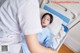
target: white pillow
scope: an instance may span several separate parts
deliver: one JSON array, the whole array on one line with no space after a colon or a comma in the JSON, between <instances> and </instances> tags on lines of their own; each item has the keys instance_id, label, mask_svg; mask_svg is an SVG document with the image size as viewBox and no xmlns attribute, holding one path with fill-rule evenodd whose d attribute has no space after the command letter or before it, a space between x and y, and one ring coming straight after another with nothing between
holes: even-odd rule
<instances>
[{"instance_id":1,"label":"white pillow","mask_svg":"<svg viewBox=\"0 0 80 53\"><path fill-rule=\"evenodd\" d=\"M49 13L49 12L45 10L40 8L40 18L42 18L43 14L48 13Z\"/></svg>"},{"instance_id":2,"label":"white pillow","mask_svg":"<svg viewBox=\"0 0 80 53\"><path fill-rule=\"evenodd\" d=\"M52 14L53 16L53 20L52 25L51 23L48 27L50 28L51 32L53 35L57 35L62 26L63 21L58 17ZM46 13L51 13L43 9L40 9L40 13L42 18L42 15Z\"/></svg>"}]
</instances>

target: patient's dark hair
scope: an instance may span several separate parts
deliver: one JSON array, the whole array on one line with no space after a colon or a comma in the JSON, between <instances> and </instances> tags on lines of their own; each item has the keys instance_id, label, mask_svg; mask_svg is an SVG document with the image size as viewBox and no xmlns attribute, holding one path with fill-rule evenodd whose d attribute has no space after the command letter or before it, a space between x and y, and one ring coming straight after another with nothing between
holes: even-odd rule
<instances>
[{"instance_id":1,"label":"patient's dark hair","mask_svg":"<svg viewBox=\"0 0 80 53\"><path fill-rule=\"evenodd\" d=\"M41 20L47 15L51 16L50 17L50 25L52 23L53 19L53 15L49 13L45 13L42 17Z\"/></svg>"}]
</instances>

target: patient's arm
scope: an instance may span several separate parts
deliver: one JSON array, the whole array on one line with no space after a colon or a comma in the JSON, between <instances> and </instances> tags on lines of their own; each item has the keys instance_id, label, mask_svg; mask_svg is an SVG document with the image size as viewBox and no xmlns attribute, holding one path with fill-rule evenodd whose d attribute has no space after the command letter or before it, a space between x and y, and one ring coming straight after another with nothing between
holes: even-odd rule
<instances>
[{"instance_id":1,"label":"patient's arm","mask_svg":"<svg viewBox=\"0 0 80 53\"><path fill-rule=\"evenodd\" d=\"M34 35L25 35L26 42L31 53L58 53L58 52L52 49L48 48L46 48L40 45L37 38L37 34L32 34Z\"/></svg>"}]
</instances>

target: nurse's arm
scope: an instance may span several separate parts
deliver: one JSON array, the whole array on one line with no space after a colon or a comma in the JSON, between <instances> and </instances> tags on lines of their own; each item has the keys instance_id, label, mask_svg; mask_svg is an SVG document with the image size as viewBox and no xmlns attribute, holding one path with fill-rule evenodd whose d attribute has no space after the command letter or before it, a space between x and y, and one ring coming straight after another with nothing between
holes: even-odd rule
<instances>
[{"instance_id":1,"label":"nurse's arm","mask_svg":"<svg viewBox=\"0 0 80 53\"><path fill-rule=\"evenodd\" d=\"M40 45L37 38L37 34L34 34L30 35L25 35L26 42L31 53L58 53L58 52L52 49L48 48L46 48Z\"/></svg>"}]
</instances>

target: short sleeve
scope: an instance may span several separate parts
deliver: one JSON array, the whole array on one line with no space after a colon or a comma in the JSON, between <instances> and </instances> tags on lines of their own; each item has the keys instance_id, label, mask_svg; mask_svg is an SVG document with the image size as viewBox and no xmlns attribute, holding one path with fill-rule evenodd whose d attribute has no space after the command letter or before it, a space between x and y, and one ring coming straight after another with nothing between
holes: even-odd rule
<instances>
[{"instance_id":1,"label":"short sleeve","mask_svg":"<svg viewBox=\"0 0 80 53\"><path fill-rule=\"evenodd\" d=\"M21 31L25 34L23 35L33 34L41 32L42 30L40 19L40 15L39 8L38 0L28 0L24 2L21 6L18 11L18 19Z\"/></svg>"}]
</instances>

